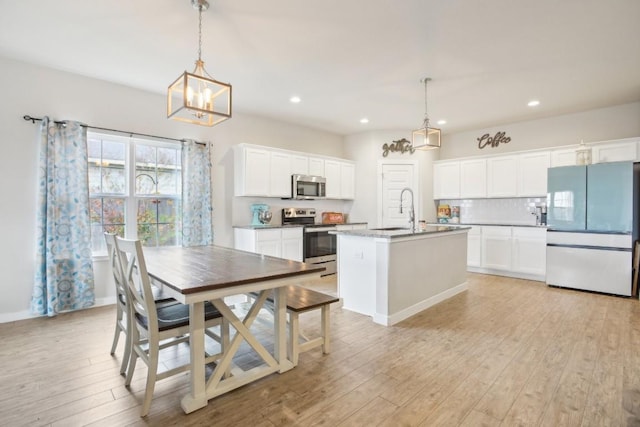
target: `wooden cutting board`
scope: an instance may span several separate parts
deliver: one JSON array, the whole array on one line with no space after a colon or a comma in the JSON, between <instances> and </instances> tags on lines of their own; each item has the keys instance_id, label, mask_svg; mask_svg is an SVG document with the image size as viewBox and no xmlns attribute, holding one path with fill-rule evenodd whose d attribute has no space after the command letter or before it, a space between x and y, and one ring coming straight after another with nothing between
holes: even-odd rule
<instances>
[{"instance_id":1,"label":"wooden cutting board","mask_svg":"<svg viewBox=\"0 0 640 427\"><path fill-rule=\"evenodd\" d=\"M335 212L323 212L322 215L322 223L325 224L340 224L344 223L344 215L343 213Z\"/></svg>"}]
</instances>

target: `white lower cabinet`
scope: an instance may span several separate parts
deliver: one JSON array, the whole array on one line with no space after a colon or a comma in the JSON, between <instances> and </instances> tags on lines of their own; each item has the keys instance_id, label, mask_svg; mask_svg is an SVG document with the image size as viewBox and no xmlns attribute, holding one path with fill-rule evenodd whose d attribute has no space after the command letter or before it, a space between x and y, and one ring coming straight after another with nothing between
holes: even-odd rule
<instances>
[{"instance_id":1,"label":"white lower cabinet","mask_svg":"<svg viewBox=\"0 0 640 427\"><path fill-rule=\"evenodd\" d=\"M516 277L534 280L544 281L546 272L546 228L507 226L478 226L471 229L468 236L468 266L470 271Z\"/></svg>"},{"instance_id":2,"label":"white lower cabinet","mask_svg":"<svg viewBox=\"0 0 640 427\"><path fill-rule=\"evenodd\" d=\"M546 229L542 228L535 228L513 227L512 246L512 271L540 276L545 276L546 266Z\"/></svg>"},{"instance_id":3,"label":"white lower cabinet","mask_svg":"<svg viewBox=\"0 0 640 427\"><path fill-rule=\"evenodd\" d=\"M234 245L235 249L243 250L270 256L302 262L303 258L303 231L302 227L289 227L285 228L251 229L253 228L234 228Z\"/></svg>"},{"instance_id":4,"label":"white lower cabinet","mask_svg":"<svg viewBox=\"0 0 640 427\"><path fill-rule=\"evenodd\" d=\"M497 270L511 270L511 227L491 226L482 226L482 267Z\"/></svg>"},{"instance_id":5,"label":"white lower cabinet","mask_svg":"<svg viewBox=\"0 0 640 427\"><path fill-rule=\"evenodd\" d=\"M482 263L482 256L481 258L482 250L482 227L478 226L472 226L468 233L467 248L467 265L474 267L480 267Z\"/></svg>"}]
</instances>

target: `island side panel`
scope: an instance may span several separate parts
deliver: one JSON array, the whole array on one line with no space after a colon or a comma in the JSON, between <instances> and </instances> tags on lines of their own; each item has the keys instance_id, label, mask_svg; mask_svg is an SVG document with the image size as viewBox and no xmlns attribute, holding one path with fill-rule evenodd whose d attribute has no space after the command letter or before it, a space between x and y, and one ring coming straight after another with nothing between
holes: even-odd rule
<instances>
[{"instance_id":1,"label":"island side panel","mask_svg":"<svg viewBox=\"0 0 640 427\"><path fill-rule=\"evenodd\" d=\"M338 235L337 244L338 296L343 299L343 308L372 317L375 312L376 298L376 249L375 239L342 235Z\"/></svg>"},{"instance_id":2,"label":"island side panel","mask_svg":"<svg viewBox=\"0 0 640 427\"><path fill-rule=\"evenodd\" d=\"M388 325L392 325L452 296L467 289L466 281L467 233L445 233L425 239L397 241L392 239L389 245L388 258L388 267L387 301L386 311L381 305L382 301L378 301L377 312L374 316L374 322Z\"/></svg>"}]
</instances>

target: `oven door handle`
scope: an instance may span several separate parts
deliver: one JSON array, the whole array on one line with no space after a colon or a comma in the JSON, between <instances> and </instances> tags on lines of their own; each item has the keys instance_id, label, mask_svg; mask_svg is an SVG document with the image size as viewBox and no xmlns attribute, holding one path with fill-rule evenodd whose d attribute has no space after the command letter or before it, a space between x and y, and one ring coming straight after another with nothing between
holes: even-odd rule
<instances>
[{"instance_id":1,"label":"oven door handle","mask_svg":"<svg viewBox=\"0 0 640 427\"><path fill-rule=\"evenodd\" d=\"M306 232L320 232L337 231L337 227L305 227L304 230Z\"/></svg>"}]
</instances>

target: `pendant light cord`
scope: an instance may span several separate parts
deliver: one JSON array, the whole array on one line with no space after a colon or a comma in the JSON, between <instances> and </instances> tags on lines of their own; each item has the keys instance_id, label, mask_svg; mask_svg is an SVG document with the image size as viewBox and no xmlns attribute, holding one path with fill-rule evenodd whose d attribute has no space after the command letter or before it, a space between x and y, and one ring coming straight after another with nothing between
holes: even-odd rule
<instances>
[{"instance_id":1,"label":"pendant light cord","mask_svg":"<svg viewBox=\"0 0 640 427\"><path fill-rule=\"evenodd\" d=\"M427 86L428 82L431 79L428 77L426 77L422 80L424 80L425 90L425 112L424 127L427 128L429 127L428 108Z\"/></svg>"},{"instance_id":2,"label":"pendant light cord","mask_svg":"<svg viewBox=\"0 0 640 427\"><path fill-rule=\"evenodd\" d=\"M198 37L199 41L198 48L198 60L201 61L202 40L202 10L203 6L200 4L198 8L199 14L199 30Z\"/></svg>"}]
</instances>

